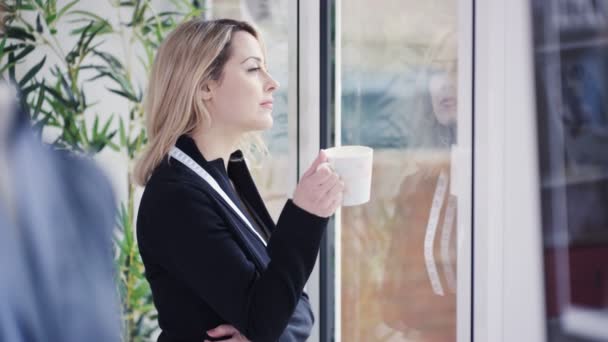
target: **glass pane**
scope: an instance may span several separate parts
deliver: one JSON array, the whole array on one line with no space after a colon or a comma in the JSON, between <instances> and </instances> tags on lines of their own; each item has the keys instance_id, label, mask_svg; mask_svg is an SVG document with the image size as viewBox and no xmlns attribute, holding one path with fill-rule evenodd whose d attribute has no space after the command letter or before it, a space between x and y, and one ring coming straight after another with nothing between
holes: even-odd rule
<instances>
[{"instance_id":1,"label":"glass pane","mask_svg":"<svg viewBox=\"0 0 608 342\"><path fill-rule=\"evenodd\" d=\"M374 148L372 198L366 205L342 208L341 336L343 341L456 341L457 219L457 199L452 188L452 148L457 142L457 2L453 0L421 1L380 1L350 0L341 2L342 34L339 38L342 48L341 69L342 145L366 145Z\"/></svg>"},{"instance_id":2,"label":"glass pane","mask_svg":"<svg viewBox=\"0 0 608 342\"><path fill-rule=\"evenodd\" d=\"M608 209L608 100L606 96L608 83L608 3L590 0L552 2L533 0L535 63L539 154L544 252L547 328L548 339L552 341L608 341Z\"/></svg>"},{"instance_id":3,"label":"glass pane","mask_svg":"<svg viewBox=\"0 0 608 342\"><path fill-rule=\"evenodd\" d=\"M270 156L258 165L250 165L250 169L264 201L275 222L288 197L287 191L289 178L288 161L288 149L290 145L288 134L288 24L288 0L256 1L226 0L216 1L206 0L209 18L230 18L240 20L245 20L253 24L261 33L267 52L267 65L272 76L280 83L280 87L274 94L273 116L274 122L272 129L263 133L264 140L270 151Z\"/></svg>"}]
</instances>

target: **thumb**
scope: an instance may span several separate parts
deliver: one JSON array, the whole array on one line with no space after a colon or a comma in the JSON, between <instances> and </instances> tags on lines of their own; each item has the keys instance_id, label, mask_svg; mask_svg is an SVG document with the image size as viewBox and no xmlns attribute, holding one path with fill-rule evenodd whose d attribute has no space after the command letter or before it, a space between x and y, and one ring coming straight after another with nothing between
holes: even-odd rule
<instances>
[{"instance_id":1,"label":"thumb","mask_svg":"<svg viewBox=\"0 0 608 342\"><path fill-rule=\"evenodd\" d=\"M327 156L324 150L321 149L318 155L311 165L308 170L304 173L303 178L311 175L316 172L316 171L320 164L321 164L327 161Z\"/></svg>"}]
</instances>

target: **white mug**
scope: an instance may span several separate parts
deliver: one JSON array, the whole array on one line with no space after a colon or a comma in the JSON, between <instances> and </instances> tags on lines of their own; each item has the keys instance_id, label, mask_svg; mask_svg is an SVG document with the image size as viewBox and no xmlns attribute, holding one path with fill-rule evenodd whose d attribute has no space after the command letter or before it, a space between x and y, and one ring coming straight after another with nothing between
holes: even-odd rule
<instances>
[{"instance_id":1,"label":"white mug","mask_svg":"<svg viewBox=\"0 0 608 342\"><path fill-rule=\"evenodd\" d=\"M342 206L351 206L363 204L369 201L370 197L371 189L373 154L373 149L365 146L341 146L325 149L328 161L334 171L339 174L345 185L343 196Z\"/></svg>"}]
</instances>

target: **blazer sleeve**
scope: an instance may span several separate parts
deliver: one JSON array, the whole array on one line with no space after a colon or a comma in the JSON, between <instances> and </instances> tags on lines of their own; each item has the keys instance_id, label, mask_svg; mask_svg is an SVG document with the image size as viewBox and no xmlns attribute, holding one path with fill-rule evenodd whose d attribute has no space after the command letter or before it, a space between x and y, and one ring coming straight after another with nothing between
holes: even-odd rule
<instances>
[{"instance_id":1,"label":"blazer sleeve","mask_svg":"<svg viewBox=\"0 0 608 342\"><path fill-rule=\"evenodd\" d=\"M158 248L164 249L166 267L188 286L221 317L253 341L276 341L286 327L298 303L304 287L315 263L321 239L328 220L306 212L289 200L283 209L267 248L271 259L266 270L259 274L253 263L244 253L219 213L218 204L206 193L184 184L175 183L164 187L155 200L156 205L147 208L160 236Z\"/></svg>"}]
</instances>

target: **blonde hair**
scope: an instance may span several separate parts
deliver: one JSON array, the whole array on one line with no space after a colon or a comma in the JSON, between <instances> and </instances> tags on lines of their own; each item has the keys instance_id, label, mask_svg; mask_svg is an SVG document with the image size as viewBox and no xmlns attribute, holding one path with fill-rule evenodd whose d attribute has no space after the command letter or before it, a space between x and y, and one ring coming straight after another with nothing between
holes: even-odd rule
<instances>
[{"instance_id":1,"label":"blonde hair","mask_svg":"<svg viewBox=\"0 0 608 342\"><path fill-rule=\"evenodd\" d=\"M202 100L195 96L197 88L211 80L221 80L223 68L230 56L230 43L234 33L244 31L254 36L260 43L264 52L263 42L255 27L245 22L228 19L208 20L196 18L179 25L163 42L159 48L153 64L144 105L148 143L137 162L134 171L134 179L136 183L143 186L147 183L155 168L159 165L180 136L184 134L190 134L201 125L210 123L211 117ZM256 133L246 133L238 146L246 154L267 153L266 147L260 135Z\"/></svg>"},{"instance_id":2,"label":"blonde hair","mask_svg":"<svg viewBox=\"0 0 608 342\"><path fill-rule=\"evenodd\" d=\"M457 58L458 51L456 30L451 29L440 32L429 46L424 54L416 80L416 88L418 92L414 105L414 111L419 117L414 118L415 122L415 128L413 129L414 135L410 137L413 147L431 148L435 147L445 148L445 144L451 143L450 129L439 123L433 114L428 112L433 110L431 96L428 87L431 71L437 68L452 72L456 72Z\"/></svg>"}]
</instances>

